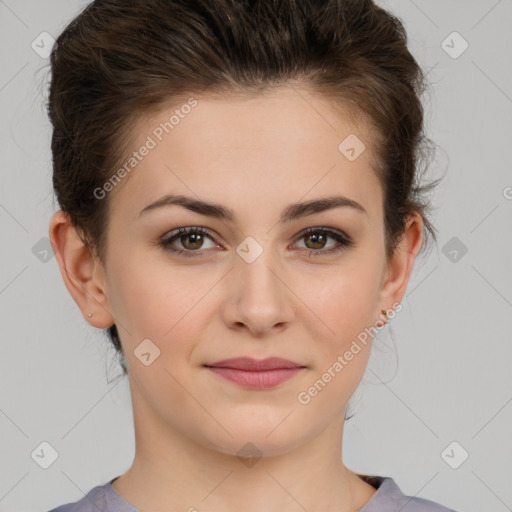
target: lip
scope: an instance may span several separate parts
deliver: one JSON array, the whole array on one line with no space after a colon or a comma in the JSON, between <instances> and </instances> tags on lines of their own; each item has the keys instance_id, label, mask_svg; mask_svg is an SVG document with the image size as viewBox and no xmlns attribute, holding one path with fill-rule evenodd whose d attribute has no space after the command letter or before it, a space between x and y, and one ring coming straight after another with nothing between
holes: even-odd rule
<instances>
[{"instance_id":1,"label":"lip","mask_svg":"<svg viewBox=\"0 0 512 512\"><path fill-rule=\"evenodd\" d=\"M277 357L271 357L259 360L249 357L243 357L239 358L233 358L215 362L210 364L206 364L207 367L224 368L228 368L249 371L264 371L281 369L301 368L305 366L292 361Z\"/></svg>"},{"instance_id":2,"label":"lip","mask_svg":"<svg viewBox=\"0 0 512 512\"><path fill-rule=\"evenodd\" d=\"M248 357L229 359L205 365L204 366L216 374L230 381L245 387L254 388L267 388L276 386L290 379L306 367L292 361L280 358L274 357L259 360Z\"/></svg>"}]
</instances>

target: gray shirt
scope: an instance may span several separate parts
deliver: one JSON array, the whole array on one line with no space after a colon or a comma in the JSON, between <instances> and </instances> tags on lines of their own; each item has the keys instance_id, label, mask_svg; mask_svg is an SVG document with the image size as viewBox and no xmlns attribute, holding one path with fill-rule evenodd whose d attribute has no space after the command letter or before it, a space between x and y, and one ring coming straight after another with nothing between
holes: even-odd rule
<instances>
[{"instance_id":1,"label":"gray shirt","mask_svg":"<svg viewBox=\"0 0 512 512\"><path fill-rule=\"evenodd\" d=\"M377 489L371 500L356 512L456 512L443 506L426 499L405 496L401 491L393 479L389 477L367 476L360 475L365 481ZM111 485L115 478L103 485L97 486L90 490L86 496L76 502L64 504L47 512L141 512L121 497Z\"/></svg>"}]
</instances>

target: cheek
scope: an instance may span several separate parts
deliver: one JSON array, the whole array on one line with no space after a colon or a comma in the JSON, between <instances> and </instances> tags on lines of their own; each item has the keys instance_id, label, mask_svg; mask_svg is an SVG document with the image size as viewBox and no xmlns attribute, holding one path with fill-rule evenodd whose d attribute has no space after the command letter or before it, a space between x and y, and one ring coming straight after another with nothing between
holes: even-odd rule
<instances>
[{"instance_id":1,"label":"cheek","mask_svg":"<svg viewBox=\"0 0 512 512\"><path fill-rule=\"evenodd\" d=\"M126 326L126 329L118 328L126 356L132 368L139 365L134 352L144 339L150 339L161 352L153 364L180 371L179 363L190 358L195 345L210 321L212 312L219 310L212 305L208 292L214 287L219 277L211 272L197 272L192 276L191 269L184 267L171 268L165 264L152 264L146 260L140 263L134 258L124 259L122 271L114 271L110 274L111 304L113 315L118 326Z\"/></svg>"},{"instance_id":2,"label":"cheek","mask_svg":"<svg viewBox=\"0 0 512 512\"><path fill-rule=\"evenodd\" d=\"M307 304L316 312L328 329L324 326L316 330L315 357L316 362L314 376L311 382L315 402L317 407L330 408L332 403L342 404L346 402L355 390L363 375L370 355L373 328L377 319L376 308L379 295L380 274L376 262L360 257L357 264L349 265L330 276L329 284L324 283L312 297L312 302ZM306 391L306 399L310 396L306 389L302 391Z\"/></svg>"},{"instance_id":3,"label":"cheek","mask_svg":"<svg viewBox=\"0 0 512 512\"><path fill-rule=\"evenodd\" d=\"M199 290L196 289L197 281L190 282L183 270L163 264L142 254L138 257L133 250L126 253L131 255L124 258L122 254L115 254L119 265L112 265L112 269L109 275L109 301L113 309L114 317L121 322L132 326L130 332L134 331L146 337L152 336L159 338L174 325L198 299Z\"/></svg>"},{"instance_id":4,"label":"cheek","mask_svg":"<svg viewBox=\"0 0 512 512\"><path fill-rule=\"evenodd\" d=\"M361 267L355 266L331 279L329 286L312 295L311 309L318 312L323 324L327 325L330 329L323 326L316 330L315 363L314 371L307 387L303 388L298 401L308 409L307 403L333 417L342 405L346 404L360 382L366 368L371 349L372 335L371 327L375 325L375 309L378 297L379 274L361 263Z\"/></svg>"},{"instance_id":5,"label":"cheek","mask_svg":"<svg viewBox=\"0 0 512 512\"><path fill-rule=\"evenodd\" d=\"M353 335L374 323L377 303L379 296L379 287L380 275L374 262L365 263L361 260L360 264L340 269L330 276L321 284L313 290L304 289L304 293L310 297L311 308L335 332L337 337L343 339Z\"/></svg>"}]
</instances>

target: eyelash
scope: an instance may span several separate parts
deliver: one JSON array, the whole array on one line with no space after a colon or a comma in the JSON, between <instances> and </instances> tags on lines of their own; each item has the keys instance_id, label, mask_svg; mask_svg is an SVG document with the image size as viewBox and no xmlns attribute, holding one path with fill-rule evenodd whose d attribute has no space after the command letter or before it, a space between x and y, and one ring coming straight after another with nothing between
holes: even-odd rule
<instances>
[{"instance_id":1,"label":"eyelash","mask_svg":"<svg viewBox=\"0 0 512 512\"><path fill-rule=\"evenodd\" d=\"M349 237L345 235L326 227L318 227L314 228L307 228L297 237L296 242L308 235L320 233L331 237L339 244L327 249L310 250L309 258L312 255L328 255L333 254L345 249L355 247L354 241ZM198 250L183 250L172 246L171 243L180 237L191 233L204 235L215 241L210 231L201 227L187 227L174 230L169 236L168 235L157 243L165 250L178 255L182 255L186 257L196 257L196 253L203 254Z\"/></svg>"}]
</instances>

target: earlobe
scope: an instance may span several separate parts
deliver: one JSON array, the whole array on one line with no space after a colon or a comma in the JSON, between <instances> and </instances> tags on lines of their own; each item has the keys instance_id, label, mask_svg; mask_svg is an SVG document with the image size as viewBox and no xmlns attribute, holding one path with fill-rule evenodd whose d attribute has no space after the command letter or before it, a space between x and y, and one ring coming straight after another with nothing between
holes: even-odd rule
<instances>
[{"instance_id":1,"label":"earlobe","mask_svg":"<svg viewBox=\"0 0 512 512\"><path fill-rule=\"evenodd\" d=\"M76 230L65 213L59 210L52 217L49 227L49 237L66 287L80 309L84 318L94 326L100 328L107 328L114 324L114 320L110 312L104 279L101 277L105 274L97 267L102 264L94 258L89 249L81 240Z\"/></svg>"},{"instance_id":2,"label":"earlobe","mask_svg":"<svg viewBox=\"0 0 512 512\"><path fill-rule=\"evenodd\" d=\"M386 279L381 288L381 295L379 303L379 309L384 309L388 311L392 309L393 305L401 302L407 288L414 263L423 243L423 221L420 215L415 212L409 218L404 232L397 246L386 267Z\"/></svg>"}]
</instances>

